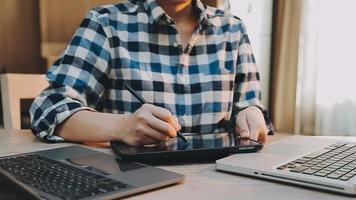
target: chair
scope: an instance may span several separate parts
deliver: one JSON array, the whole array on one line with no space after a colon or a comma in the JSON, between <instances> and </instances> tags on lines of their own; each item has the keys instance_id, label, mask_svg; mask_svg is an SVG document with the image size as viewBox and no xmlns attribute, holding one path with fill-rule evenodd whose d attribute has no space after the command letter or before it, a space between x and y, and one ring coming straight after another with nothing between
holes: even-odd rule
<instances>
[{"instance_id":1,"label":"chair","mask_svg":"<svg viewBox=\"0 0 356 200\"><path fill-rule=\"evenodd\" d=\"M42 90L46 88L49 84L45 78L45 74L1 74L0 78L1 80L1 88L2 104L4 123L4 129L21 129L21 116L20 99L32 99L36 97L40 94Z\"/></svg>"},{"instance_id":2,"label":"chair","mask_svg":"<svg viewBox=\"0 0 356 200\"><path fill-rule=\"evenodd\" d=\"M41 44L41 55L46 61L46 65L48 70L52 65L59 57L63 50L66 48L67 44L68 43L62 43L60 42L54 43L45 42Z\"/></svg>"}]
</instances>

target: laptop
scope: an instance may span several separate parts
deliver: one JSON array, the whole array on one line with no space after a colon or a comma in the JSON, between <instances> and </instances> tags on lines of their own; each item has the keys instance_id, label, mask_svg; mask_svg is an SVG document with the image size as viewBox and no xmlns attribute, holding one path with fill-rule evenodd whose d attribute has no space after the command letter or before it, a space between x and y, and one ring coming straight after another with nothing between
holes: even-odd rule
<instances>
[{"instance_id":1,"label":"laptop","mask_svg":"<svg viewBox=\"0 0 356 200\"><path fill-rule=\"evenodd\" d=\"M222 171L229 172L256 177L266 179L294 184L312 188L335 192L350 195L356 195L356 143L345 141L341 141L311 136L292 136L274 143L266 146L260 153L244 154L236 154L216 161L216 169Z\"/></svg>"},{"instance_id":2,"label":"laptop","mask_svg":"<svg viewBox=\"0 0 356 200\"><path fill-rule=\"evenodd\" d=\"M110 199L118 198L161 187L178 183L183 181L184 175L179 174L143 164L132 162L124 162L112 156L80 146L71 146L67 147L53 149L3 157L0 158L0 186L8 185L20 195L21 199Z\"/></svg>"}]
</instances>

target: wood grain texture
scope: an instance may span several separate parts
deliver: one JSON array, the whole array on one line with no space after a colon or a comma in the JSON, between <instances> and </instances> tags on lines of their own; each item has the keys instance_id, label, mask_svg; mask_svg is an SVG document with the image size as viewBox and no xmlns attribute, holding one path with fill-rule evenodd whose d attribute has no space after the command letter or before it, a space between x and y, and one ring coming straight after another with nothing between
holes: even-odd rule
<instances>
[{"instance_id":1,"label":"wood grain texture","mask_svg":"<svg viewBox=\"0 0 356 200\"><path fill-rule=\"evenodd\" d=\"M39 28L39 4L38 0L0 0L0 11L1 15L0 20L0 64L2 67L0 70L1 74L5 72L12 73L40 73L41 71L40 45Z\"/></svg>"},{"instance_id":2,"label":"wood grain texture","mask_svg":"<svg viewBox=\"0 0 356 200\"><path fill-rule=\"evenodd\" d=\"M110 4L115 3L119 3L120 0L63 0L60 1L56 0L40 0L41 32L41 41L45 43L60 43L64 42L67 43L71 38L88 11L93 8L102 5Z\"/></svg>"}]
</instances>

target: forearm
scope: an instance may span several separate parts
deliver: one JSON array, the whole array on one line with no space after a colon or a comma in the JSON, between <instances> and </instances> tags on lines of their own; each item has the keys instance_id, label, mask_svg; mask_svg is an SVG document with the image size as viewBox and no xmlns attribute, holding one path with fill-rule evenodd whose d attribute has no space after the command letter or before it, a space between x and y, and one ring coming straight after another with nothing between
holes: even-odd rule
<instances>
[{"instance_id":1,"label":"forearm","mask_svg":"<svg viewBox=\"0 0 356 200\"><path fill-rule=\"evenodd\" d=\"M68 141L79 142L105 142L117 140L121 140L120 136L118 132L123 124L124 118L125 120L125 115L122 115L107 113L94 112L85 110L75 113L58 126L55 131L55 134L59 136Z\"/></svg>"}]
</instances>

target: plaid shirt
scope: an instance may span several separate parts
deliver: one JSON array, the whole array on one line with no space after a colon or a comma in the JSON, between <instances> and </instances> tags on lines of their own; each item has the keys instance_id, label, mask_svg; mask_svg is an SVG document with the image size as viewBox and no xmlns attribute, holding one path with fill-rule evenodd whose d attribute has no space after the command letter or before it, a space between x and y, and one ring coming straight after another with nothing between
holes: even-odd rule
<instances>
[{"instance_id":1,"label":"plaid shirt","mask_svg":"<svg viewBox=\"0 0 356 200\"><path fill-rule=\"evenodd\" d=\"M245 26L239 18L215 8L204 6L200 0L196 0L193 6L198 17L199 23L188 45L183 49L178 32L173 21L154 0L133 0L115 5L104 6L91 10L82 22L69 44L60 57L49 70L46 76L50 84L34 101L30 110L33 133L42 140L48 142L63 141L63 139L53 134L56 126L74 113L84 109L89 110L122 114L133 113L142 105L123 86L126 81L149 102L153 104L167 109L177 116L182 127L182 132L199 133L204 134L229 128L240 110L252 105L259 107L266 114L260 102L259 76ZM272 125L266 115L266 125L272 130Z\"/></svg>"}]
</instances>

